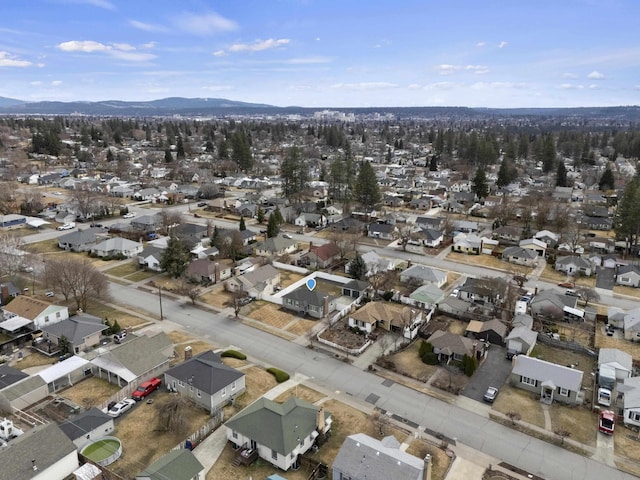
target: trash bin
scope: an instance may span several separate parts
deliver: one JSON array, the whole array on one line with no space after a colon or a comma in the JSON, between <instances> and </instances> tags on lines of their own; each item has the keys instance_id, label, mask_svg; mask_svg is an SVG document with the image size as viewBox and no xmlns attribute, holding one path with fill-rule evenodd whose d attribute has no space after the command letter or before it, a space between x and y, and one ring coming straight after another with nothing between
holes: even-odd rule
<instances>
[{"instance_id":1,"label":"trash bin","mask_svg":"<svg viewBox=\"0 0 640 480\"><path fill-rule=\"evenodd\" d=\"M191 451L192 449L193 451L193 445L191 441L190 440L186 440L185 444L185 448Z\"/></svg>"}]
</instances>

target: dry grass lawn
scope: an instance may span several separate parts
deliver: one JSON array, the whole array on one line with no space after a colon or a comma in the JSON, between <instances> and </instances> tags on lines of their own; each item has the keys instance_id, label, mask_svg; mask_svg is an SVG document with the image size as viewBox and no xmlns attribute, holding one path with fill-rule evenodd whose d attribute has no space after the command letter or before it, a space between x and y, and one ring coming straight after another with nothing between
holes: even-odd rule
<instances>
[{"instance_id":1,"label":"dry grass lawn","mask_svg":"<svg viewBox=\"0 0 640 480\"><path fill-rule=\"evenodd\" d=\"M406 452L419 458L424 459L427 453L431 455L432 463L432 474L431 478L434 480L443 480L451 463L451 459L444 450L423 439L416 439L411 442Z\"/></svg>"},{"instance_id":2,"label":"dry grass lawn","mask_svg":"<svg viewBox=\"0 0 640 480\"><path fill-rule=\"evenodd\" d=\"M437 372L438 367L434 365L428 365L422 362L419 355L420 340L412 343L409 347L398 353L392 355L390 358L394 363L396 368L397 373L422 381L426 382L433 374Z\"/></svg>"},{"instance_id":3,"label":"dry grass lawn","mask_svg":"<svg viewBox=\"0 0 640 480\"><path fill-rule=\"evenodd\" d=\"M82 406L85 410L98 405L120 390L118 386L110 383L103 379L95 377L90 377L59 393L59 395L70 400L76 404Z\"/></svg>"},{"instance_id":4,"label":"dry grass lawn","mask_svg":"<svg viewBox=\"0 0 640 480\"><path fill-rule=\"evenodd\" d=\"M633 432L631 429L625 428L622 424L618 424L614 434L615 452L616 455L626 458L635 462L640 462L640 436L637 432ZM640 465L639 468L639 473L640 471Z\"/></svg>"},{"instance_id":5,"label":"dry grass lawn","mask_svg":"<svg viewBox=\"0 0 640 480\"><path fill-rule=\"evenodd\" d=\"M49 240L45 240L38 242L28 244L25 248L28 252L39 254L45 254L45 261L47 256L46 254L57 253L62 252L58 246L58 242L57 239L51 239Z\"/></svg>"},{"instance_id":6,"label":"dry grass lawn","mask_svg":"<svg viewBox=\"0 0 640 480\"><path fill-rule=\"evenodd\" d=\"M556 283L566 282L575 280L574 277L569 276L563 272L559 272L555 270L553 265L547 264L545 268L540 276L541 279Z\"/></svg>"},{"instance_id":7,"label":"dry grass lawn","mask_svg":"<svg viewBox=\"0 0 640 480\"><path fill-rule=\"evenodd\" d=\"M22 370L33 367L48 365L52 365L58 361L57 357L48 357L45 355L38 352L32 350L29 348L24 350L24 357L13 365L16 368ZM16 356L17 359L17 353Z\"/></svg>"},{"instance_id":8,"label":"dry grass lawn","mask_svg":"<svg viewBox=\"0 0 640 480\"><path fill-rule=\"evenodd\" d=\"M119 277L125 277L139 271L138 264L133 262L134 261L130 261L114 267L112 267L103 271L103 273L114 276Z\"/></svg>"},{"instance_id":9,"label":"dry grass lawn","mask_svg":"<svg viewBox=\"0 0 640 480\"><path fill-rule=\"evenodd\" d=\"M281 279L280 284L283 289L302 279L303 275L294 272L282 270L280 272L280 277Z\"/></svg>"},{"instance_id":10,"label":"dry grass lawn","mask_svg":"<svg viewBox=\"0 0 640 480\"><path fill-rule=\"evenodd\" d=\"M512 412L519 413L521 421L543 428L545 427L544 413L541 407L539 399L534 399L532 393L520 389L505 385L501 390L493 405L493 409L506 415Z\"/></svg>"},{"instance_id":11,"label":"dry grass lawn","mask_svg":"<svg viewBox=\"0 0 640 480\"><path fill-rule=\"evenodd\" d=\"M553 431L564 430L571 432L570 439L577 441L586 445L595 446L597 433L597 416L587 408L581 407L572 407L556 404L552 404L549 409Z\"/></svg>"},{"instance_id":12,"label":"dry grass lawn","mask_svg":"<svg viewBox=\"0 0 640 480\"><path fill-rule=\"evenodd\" d=\"M596 369L596 359L576 352L553 347L538 343L530 355L533 357L539 358L546 361L555 363L566 366L570 365L574 365L576 369L581 370L588 376Z\"/></svg>"},{"instance_id":13,"label":"dry grass lawn","mask_svg":"<svg viewBox=\"0 0 640 480\"><path fill-rule=\"evenodd\" d=\"M211 416L204 410L188 402L181 410L186 420L186 426L183 432L174 433L165 431L162 427L160 413L162 406L169 402L175 394L171 394L162 389L152 395L153 403L140 402L132 410L116 421L116 427L114 435L122 441L123 451L122 457L110 467L115 471L126 478L130 478L169 451L187 436L206 423Z\"/></svg>"},{"instance_id":14,"label":"dry grass lawn","mask_svg":"<svg viewBox=\"0 0 640 480\"><path fill-rule=\"evenodd\" d=\"M303 335L310 331L317 323L317 321L310 320L304 319L299 319L293 323L288 326L287 331L298 336Z\"/></svg>"},{"instance_id":15,"label":"dry grass lawn","mask_svg":"<svg viewBox=\"0 0 640 480\"><path fill-rule=\"evenodd\" d=\"M599 325L596 326L595 343L596 348L616 348L629 354L635 359L640 357L640 344L632 342L623 338L616 338L607 336L603 333Z\"/></svg>"},{"instance_id":16,"label":"dry grass lawn","mask_svg":"<svg viewBox=\"0 0 640 480\"><path fill-rule=\"evenodd\" d=\"M508 271L514 266L506 262L499 259L499 258L484 254L480 255L468 255L456 252L450 252L446 257L447 260L453 261L458 263L479 266L483 266L497 270ZM517 266L525 270L528 274L534 269Z\"/></svg>"},{"instance_id":17,"label":"dry grass lawn","mask_svg":"<svg viewBox=\"0 0 640 480\"><path fill-rule=\"evenodd\" d=\"M87 313L97 316L103 319L107 318L110 323L113 323L116 319L120 326L124 328L136 327L149 322L145 319L122 311L110 306L96 302L91 302L88 306ZM127 310L133 310L133 308L128 305Z\"/></svg>"},{"instance_id":18,"label":"dry grass lawn","mask_svg":"<svg viewBox=\"0 0 640 480\"><path fill-rule=\"evenodd\" d=\"M131 282L138 282L146 280L155 276L158 275L158 272L148 271L143 270L139 270L134 273L127 276L126 279Z\"/></svg>"},{"instance_id":19,"label":"dry grass lawn","mask_svg":"<svg viewBox=\"0 0 640 480\"><path fill-rule=\"evenodd\" d=\"M300 399L313 403L317 402L326 397L323 394L311 388L307 387L303 385L299 385L283 393L273 400L279 403L283 403L291 397L294 396Z\"/></svg>"},{"instance_id":20,"label":"dry grass lawn","mask_svg":"<svg viewBox=\"0 0 640 480\"><path fill-rule=\"evenodd\" d=\"M251 318L276 328L283 329L293 321L297 320L298 318L284 311L277 305L265 302L253 302L258 306L249 313L245 314Z\"/></svg>"},{"instance_id":21,"label":"dry grass lawn","mask_svg":"<svg viewBox=\"0 0 640 480\"><path fill-rule=\"evenodd\" d=\"M454 319L449 319L448 331L453 334L464 336L468 324L469 323Z\"/></svg>"},{"instance_id":22,"label":"dry grass lawn","mask_svg":"<svg viewBox=\"0 0 640 480\"><path fill-rule=\"evenodd\" d=\"M245 375L246 391L239 397L235 400L235 405L231 405L224 408L224 418L228 419L259 398L276 385L277 383L272 375L259 367L253 366L242 370Z\"/></svg>"},{"instance_id":23,"label":"dry grass lawn","mask_svg":"<svg viewBox=\"0 0 640 480\"><path fill-rule=\"evenodd\" d=\"M614 294L619 294L632 297L639 298L640 298L640 289L632 287L625 286L619 285L614 285L613 290Z\"/></svg>"}]
</instances>

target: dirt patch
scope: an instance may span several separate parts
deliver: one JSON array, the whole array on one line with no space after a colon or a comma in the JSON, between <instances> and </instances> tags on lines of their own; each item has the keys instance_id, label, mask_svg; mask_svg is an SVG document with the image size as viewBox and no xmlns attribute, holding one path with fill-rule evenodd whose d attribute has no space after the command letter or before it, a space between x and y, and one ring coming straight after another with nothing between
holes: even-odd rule
<instances>
[{"instance_id":1,"label":"dirt patch","mask_svg":"<svg viewBox=\"0 0 640 480\"><path fill-rule=\"evenodd\" d=\"M434 379L432 380L431 385L442 390L453 393L458 394L466 387L470 380L470 378L465 375L459 370L451 365L447 367L441 367Z\"/></svg>"},{"instance_id":2,"label":"dirt patch","mask_svg":"<svg viewBox=\"0 0 640 480\"><path fill-rule=\"evenodd\" d=\"M259 321L276 328L284 330L287 325L296 319L296 317L283 310L277 305L265 302L255 302L256 304L260 303L262 304L249 313L248 316L253 319Z\"/></svg>"},{"instance_id":3,"label":"dirt patch","mask_svg":"<svg viewBox=\"0 0 640 480\"><path fill-rule=\"evenodd\" d=\"M564 430L571 433L569 438L586 445L596 446L597 424L597 416L587 408L581 407L572 407L556 404L554 404L548 407L551 418L552 428L553 431Z\"/></svg>"},{"instance_id":4,"label":"dirt patch","mask_svg":"<svg viewBox=\"0 0 640 480\"><path fill-rule=\"evenodd\" d=\"M618 424L614 433L615 453L617 455L636 462L640 462L640 437L639 433L625 427L621 424ZM640 472L640 465L637 464L638 472Z\"/></svg>"},{"instance_id":5,"label":"dirt patch","mask_svg":"<svg viewBox=\"0 0 640 480\"><path fill-rule=\"evenodd\" d=\"M412 441L405 452L424 460L427 454L431 455L432 467L432 473L431 478L434 480L443 480L445 477L451 463L451 459L444 450L423 439L417 439Z\"/></svg>"},{"instance_id":6,"label":"dirt patch","mask_svg":"<svg viewBox=\"0 0 640 480\"><path fill-rule=\"evenodd\" d=\"M318 322L310 320L302 319L298 319L295 323L291 324L286 330L298 336L303 335L310 331Z\"/></svg>"},{"instance_id":7,"label":"dirt patch","mask_svg":"<svg viewBox=\"0 0 640 480\"><path fill-rule=\"evenodd\" d=\"M449 319L447 330L449 332L456 335L464 336L469 323L458 320L453 319Z\"/></svg>"},{"instance_id":8,"label":"dirt patch","mask_svg":"<svg viewBox=\"0 0 640 480\"><path fill-rule=\"evenodd\" d=\"M166 405L176 394L172 394L160 389L151 396L153 403L139 402L132 410L116 421L115 436L122 440L123 453L122 457L110 467L117 473L128 478L140 471L169 451L188 435L194 432L208 421L210 417L208 412L188 402L180 409L185 418L186 424L184 432L176 433L165 431L162 427L160 416L162 406Z\"/></svg>"},{"instance_id":9,"label":"dirt patch","mask_svg":"<svg viewBox=\"0 0 640 480\"><path fill-rule=\"evenodd\" d=\"M55 357L48 357L38 352L33 351L28 348L23 349L24 357L12 364L13 367L22 370L33 367L48 365L52 365L59 360Z\"/></svg>"},{"instance_id":10,"label":"dirt patch","mask_svg":"<svg viewBox=\"0 0 640 480\"><path fill-rule=\"evenodd\" d=\"M506 385L501 390L493 405L493 409L506 415L510 414L511 412L519 414L521 421L543 428L545 427L545 423L544 414L538 397L529 392Z\"/></svg>"},{"instance_id":11,"label":"dirt patch","mask_svg":"<svg viewBox=\"0 0 640 480\"><path fill-rule=\"evenodd\" d=\"M285 288L304 278L303 275L294 272L282 270L280 272L280 284L282 288Z\"/></svg>"},{"instance_id":12,"label":"dirt patch","mask_svg":"<svg viewBox=\"0 0 640 480\"><path fill-rule=\"evenodd\" d=\"M291 397L294 396L297 398L313 403L325 398L325 395L317 391L303 385L299 385L295 387L285 392L284 392L275 399L273 400L279 403L283 403Z\"/></svg>"},{"instance_id":13,"label":"dirt patch","mask_svg":"<svg viewBox=\"0 0 640 480\"><path fill-rule=\"evenodd\" d=\"M221 286L216 287L204 294L199 297L199 300L209 305L219 308L224 308L232 305L233 301L233 298L231 294L225 290L223 285L219 285Z\"/></svg>"},{"instance_id":14,"label":"dirt patch","mask_svg":"<svg viewBox=\"0 0 640 480\"><path fill-rule=\"evenodd\" d=\"M387 360L393 362L394 370L399 374L425 382L437 372L438 366L424 364L419 356L420 340L418 340L402 351L391 355L387 356Z\"/></svg>"},{"instance_id":15,"label":"dirt patch","mask_svg":"<svg viewBox=\"0 0 640 480\"><path fill-rule=\"evenodd\" d=\"M347 320L344 319L337 322L319 335L319 337L331 342L350 349L357 349L362 347L366 341L366 336L360 333L355 333L348 327Z\"/></svg>"},{"instance_id":16,"label":"dirt patch","mask_svg":"<svg viewBox=\"0 0 640 480\"><path fill-rule=\"evenodd\" d=\"M112 395L121 390L118 386L110 383L103 379L95 377L90 377L61 392L58 392L58 396L61 396L86 409L99 405Z\"/></svg>"}]
</instances>

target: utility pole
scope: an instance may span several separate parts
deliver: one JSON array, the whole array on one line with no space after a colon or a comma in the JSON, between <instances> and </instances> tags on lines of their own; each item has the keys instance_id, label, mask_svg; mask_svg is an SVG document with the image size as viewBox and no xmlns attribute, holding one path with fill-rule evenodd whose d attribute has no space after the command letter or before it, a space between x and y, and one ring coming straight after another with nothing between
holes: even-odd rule
<instances>
[{"instance_id":1,"label":"utility pole","mask_svg":"<svg viewBox=\"0 0 640 480\"><path fill-rule=\"evenodd\" d=\"M160 314L160 320L163 320L163 316L162 301L162 297L161 290L162 288L159 284L158 287L159 300Z\"/></svg>"}]
</instances>

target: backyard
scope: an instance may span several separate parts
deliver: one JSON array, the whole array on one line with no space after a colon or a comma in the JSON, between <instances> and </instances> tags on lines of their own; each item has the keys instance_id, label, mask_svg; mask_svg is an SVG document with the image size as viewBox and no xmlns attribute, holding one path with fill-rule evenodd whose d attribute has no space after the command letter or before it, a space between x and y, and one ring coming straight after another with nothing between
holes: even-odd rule
<instances>
[{"instance_id":1,"label":"backyard","mask_svg":"<svg viewBox=\"0 0 640 480\"><path fill-rule=\"evenodd\" d=\"M117 385L110 383L103 379L95 377L90 377L58 393L59 396L66 398L85 409L89 409L95 406L99 405L112 395L118 392L120 389Z\"/></svg>"}]
</instances>

